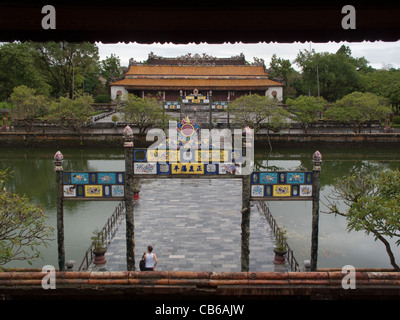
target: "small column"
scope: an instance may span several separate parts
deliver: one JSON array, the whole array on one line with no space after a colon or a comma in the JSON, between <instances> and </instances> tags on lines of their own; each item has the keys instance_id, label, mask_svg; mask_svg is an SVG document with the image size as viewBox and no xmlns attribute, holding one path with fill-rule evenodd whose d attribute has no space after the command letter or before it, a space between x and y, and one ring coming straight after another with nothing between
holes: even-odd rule
<instances>
[{"instance_id":1,"label":"small column","mask_svg":"<svg viewBox=\"0 0 400 320\"><path fill-rule=\"evenodd\" d=\"M209 94L209 124L211 130L213 128L212 119L212 92L210 89Z\"/></svg>"},{"instance_id":2,"label":"small column","mask_svg":"<svg viewBox=\"0 0 400 320\"><path fill-rule=\"evenodd\" d=\"M227 104L228 102L227 116L228 128L230 128L230 114L229 110L230 98L230 92L232 91L228 91L229 95L228 93Z\"/></svg>"},{"instance_id":3,"label":"small column","mask_svg":"<svg viewBox=\"0 0 400 320\"><path fill-rule=\"evenodd\" d=\"M249 272L249 265L250 243L250 175L243 175L242 182L242 208L241 212L242 216L241 225L241 272Z\"/></svg>"},{"instance_id":4,"label":"small column","mask_svg":"<svg viewBox=\"0 0 400 320\"><path fill-rule=\"evenodd\" d=\"M180 91L181 102L180 105L180 116L179 121L183 120L182 119L182 111L184 103L183 102L183 93L181 89Z\"/></svg>"},{"instance_id":5,"label":"small column","mask_svg":"<svg viewBox=\"0 0 400 320\"><path fill-rule=\"evenodd\" d=\"M242 208L241 212L242 216L241 225L241 272L248 272L249 270L250 241L250 187L250 174L244 174L242 169ZM253 147L248 145L246 138L246 129L244 129L242 133L242 156L243 158L247 156L246 151L248 147Z\"/></svg>"},{"instance_id":6,"label":"small column","mask_svg":"<svg viewBox=\"0 0 400 320\"><path fill-rule=\"evenodd\" d=\"M130 271L135 271L135 250L134 227L134 218L133 195L133 178L134 173L133 168L133 133L132 129L128 126L126 126L123 132L124 138L125 160L125 199L126 221L126 248L127 270Z\"/></svg>"},{"instance_id":7,"label":"small column","mask_svg":"<svg viewBox=\"0 0 400 320\"><path fill-rule=\"evenodd\" d=\"M318 245L319 223L319 212L320 190L320 175L322 159L321 153L318 151L316 151L313 156L313 194L312 217L312 224L311 247L311 264L310 262L311 271L317 271L318 249Z\"/></svg>"},{"instance_id":8,"label":"small column","mask_svg":"<svg viewBox=\"0 0 400 320\"><path fill-rule=\"evenodd\" d=\"M64 232L63 209L63 165L62 167L63 159L63 154L58 150L54 156L54 160L56 175L56 190L57 196L56 194L57 200L57 232L58 254L58 262L60 271L65 271L65 260L64 237Z\"/></svg>"}]
</instances>

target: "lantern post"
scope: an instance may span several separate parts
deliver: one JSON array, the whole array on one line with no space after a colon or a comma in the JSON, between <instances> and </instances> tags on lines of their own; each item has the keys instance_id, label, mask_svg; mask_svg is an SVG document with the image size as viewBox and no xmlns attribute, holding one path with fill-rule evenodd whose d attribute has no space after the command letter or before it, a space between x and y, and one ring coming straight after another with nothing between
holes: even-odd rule
<instances>
[{"instance_id":1,"label":"lantern post","mask_svg":"<svg viewBox=\"0 0 400 320\"><path fill-rule=\"evenodd\" d=\"M58 262L60 271L65 271L65 260L64 237L63 204L63 158L64 158L61 152L58 150L54 156L54 160L56 175L56 182L57 204L57 232L58 254Z\"/></svg>"},{"instance_id":2,"label":"lantern post","mask_svg":"<svg viewBox=\"0 0 400 320\"><path fill-rule=\"evenodd\" d=\"M313 194L312 217L312 224L311 247L311 271L317 271L318 247L319 220L319 212L320 190L320 175L322 159L321 153L318 151L316 151L313 156Z\"/></svg>"},{"instance_id":3,"label":"lantern post","mask_svg":"<svg viewBox=\"0 0 400 320\"><path fill-rule=\"evenodd\" d=\"M133 149L134 145L133 140L133 133L132 129L127 125L123 131L124 140L125 160L125 200L126 222L126 247L127 269L129 271L135 271L135 256L134 258L135 250L134 227L134 219L133 196L133 181L134 177L133 164Z\"/></svg>"}]
</instances>

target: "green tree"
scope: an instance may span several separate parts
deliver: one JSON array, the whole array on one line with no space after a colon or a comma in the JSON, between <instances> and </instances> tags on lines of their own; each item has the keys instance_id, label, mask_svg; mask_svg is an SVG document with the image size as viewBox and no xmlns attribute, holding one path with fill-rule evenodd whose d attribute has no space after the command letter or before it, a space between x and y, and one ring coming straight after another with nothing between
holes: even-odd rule
<instances>
[{"instance_id":1,"label":"green tree","mask_svg":"<svg viewBox=\"0 0 400 320\"><path fill-rule=\"evenodd\" d=\"M372 234L375 240L380 240L384 245L392 266L394 267L396 271L400 271L400 267L396 263L395 258L388 239L395 238L397 247L400 243L400 170L393 170L381 171L377 175L367 174L363 172L336 179L332 193L327 199L328 201L327 207L330 213L342 216L346 218L348 231L364 231L367 235Z\"/></svg>"},{"instance_id":2,"label":"green tree","mask_svg":"<svg viewBox=\"0 0 400 320\"><path fill-rule=\"evenodd\" d=\"M33 203L28 197L6 191L5 185L5 181L9 178L10 174L7 170L0 171L0 266L12 261L21 260L26 260L30 265L33 259L41 257L39 249L42 245L47 247L53 234L53 228L46 225L46 218L42 207Z\"/></svg>"},{"instance_id":3,"label":"green tree","mask_svg":"<svg viewBox=\"0 0 400 320\"><path fill-rule=\"evenodd\" d=\"M35 90L31 88L26 87L24 84L15 88L14 89L10 97L10 101L12 105L11 114L13 119L19 121L23 123L27 131L31 131L35 121L43 119L46 115L48 111L49 106L49 102L48 98L43 95L37 95Z\"/></svg>"},{"instance_id":4,"label":"green tree","mask_svg":"<svg viewBox=\"0 0 400 320\"><path fill-rule=\"evenodd\" d=\"M54 101L51 106L48 117L47 119L51 122L63 127L79 132L84 122L88 121L91 113L94 111L92 105L94 101L92 97L86 94L82 94L77 97L73 100L69 98L60 97L59 101Z\"/></svg>"},{"instance_id":5,"label":"green tree","mask_svg":"<svg viewBox=\"0 0 400 320\"><path fill-rule=\"evenodd\" d=\"M335 101L352 92L360 89L360 73L367 68L367 61L363 58L355 58L351 57L349 48L345 47L340 49L334 54L326 52L322 53L318 53L314 50L310 51L305 50L299 52L295 60L297 64L302 70L303 94L309 94L314 96L318 96L318 91L320 96L324 97L327 101L331 102Z\"/></svg>"},{"instance_id":6,"label":"green tree","mask_svg":"<svg viewBox=\"0 0 400 320\"><path fill-rule=\"evenodd\" d=\"M102 77L106 80L107 85L111 82L120 77L124 74L123 73L120 63L120 58L113 54L111 54L110 57L105 57L107 58L101 61L100 62L100 73Z\"/></svg>"},{"instance_id":7,"label":"green tree","mask_svg":"<svg viewBox=\"0 0 400 320\"><path fill-rule=\"evenodd\" d=\"M384 119L386 115L391 113L391 109L387 107L387 102L384 98L368 92L364 93L358 92L354 92L347 95L333 104L325 113L325 117L337 121L344 123L353 123L355 132L361 132L362 127L369 122Z\"/></svg>"},{"instance_id":8,"label":"green tree","mask_svg":"<svg viewBox=\"0 0 400 320\"><path fill-rule=\"evenodd\" d=\"M138 128L140 133L144 133L151 127L164 127L169 119L169 116L165 114L163 107L160 101L153 97L149 97L141 98L133 94L128 94L126 99L123 104L121 110L124 114L125 121L129 122L134 126Z\"/></svg>"},{"instance_id":9,"label":"green tree","mask_svg":"<svg viewBox=\"0 0 400 320\"><path fill-rule=\"evenodd\" d=\"M8 98L15 87L22 85L35 89L40 94L48 95L51 88L46 77L43 73L39 66L39 56L35 50L27 43L6 43L0 46L0 100L4 100Z\"/></svg>"},{"instance_id":10,"label":"green tree","mask_svg":"<svg viewBox=\"0 0 400 320\"><path fill-rule=\"evenodd\" d=\"M316 123L320 118L320 116L324 110L324 107L328 104L324 98L320 97L306 96L302 95L295 99L287 99L286 103L288 107L288 111L294 115L294 120L301 124L306 134L310 125L311 124Z\"/></svg>"},{"instance_id":11,"label":"green tree","mask_svg":"<svg viewBox=\"0 0 400 320\"><path fill-rule=\"evenodd\" d=\"M361 76L361 80L363 91L371 92L381 96L387 98L392 107L392 111L399 113L400 103L400 69L392 68L388 70L375 70L372 72L365 73Z\"/></svg>"},{"instance_id":12,"label":"green tree","mask_svg":"<svg viewBox=\"0 0 400 320\"><path fill-rule=\"evenodd\" d=\"M284 84L283 91L283 102L285 102L288 97L292 97L292 98L297 96L297 88L299 85L299 80L300 76L298 72L292 67L290 60L286 59L278 58L276 54L273 54L270 64L269 73L270 78L280 81Z\"/></svg>"},{"instance_id":13,"label":"green tree","mask_svg":"<svg viewBox=\"0 0 400 320\"><path fill-rule=\"evenodd\" d=\"M233 123L243 128L248 126L254 130L255 134L263 127L275 132L289 126L288 118L291 116L287 111L279 107L277 101L271 97L267 96L262 96L255 94L250 95L245 95L240 97L229 103L228 110L233 117Z\"/></svg>"},{"instance_id":14,"label":"green tree","mask_svg":"<svg viewBox=\"0 0 400 320\"><path fill-rule=\"evenodd\" d=\"M82 90L84 84L83 81L91 72L96 69L99 58L98 52L98 48L95 44L87 42L79 43L72 43L62 41L62 42L32 43L32 45L40 55L41 65L51 82L53 89L53 95L57 96L68 96L73 99L76 90Z\"/></svg>"}]
</instances>

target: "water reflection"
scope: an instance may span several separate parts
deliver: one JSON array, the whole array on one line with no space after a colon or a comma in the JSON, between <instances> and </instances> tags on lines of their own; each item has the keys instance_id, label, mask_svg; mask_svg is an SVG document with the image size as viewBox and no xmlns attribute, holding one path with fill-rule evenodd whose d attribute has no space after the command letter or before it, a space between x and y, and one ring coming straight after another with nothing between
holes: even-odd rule
<instances>
[{"instance_id":1,"label":"water reflection","mask_svg":"<svg viewBox=\"0 0 400 320\"><path fill-rule=\"evenodd\" d=\"M56 229L55 186L55 177L53 159L54 153L58 150L42 148L33 149L29 148L11 149L0 149L0 169L10 168L14 173L7 185L8 190L30 196L34 202L43 204L48 219L48 224ZM348 264L358 267L391 268L383 245L361 232L347 232L345 218L320 213L318 267L341 267ZM323 157L321 177L321 203L329 192L334 179L356 171L371 172L382 169L394 169L400 167L400 150L371 148L360 149L350 148L335 148L323 147L319 149ZM116 202L66 202L64 208L66 259L80 261L90 243L91 234L95 228L102 228L116 206ZM280 226L285 226L288 230L288 241L300 263L309 258L311 241L311 202L270 202L271 211ZM124 171L123 149L103 149L67 148L60 151L64 154L64 171L71 171ZM267 147L266 150L257 150L255 154L255 170L312 170L312 154L318 149L312 148L275 148L271 153ZM57 244L55 239L48 249L43 248L44 261L38 259L32 266L40 268L47 263L57 266ZM32 267L25 262L14 262L6 266L21 267ZM395 256L399 256L398 248L393 246ZM325 211L322 203L320 211Z\"/></svg>"},{"instance_id":2,"label":"water reflection","mask_svg":"<svg viewBox=\"0 0 400 320\"><path fill-rule=\"evenodd\" d=\"M338 150L328 148L319 150L323 156L323 162L321 174L321 195L319 233L319 245L318 268L340 268L347 264L362 268L391 268L384 246L381 242L375 242L372 236L367 236L362 232L347 232L347 224L344 217L326 214L327 209L324 205L325 197L329 195L332 189L332 185L335 179L356 172L363 172L368 173L386 169L395 169L400 167L400 151L395 149L381 149L373 148L365 149L345 148ZM311 202L271 202L269 204L273 215L280 226L284 226L288 229L289 243L295 253L296 258L301 262L310 257L311 235L311 222L312 206ZM296 170L301 169L312 170L312 155L315 149L298 150L282 149L272 153L257 151L256 160L260 167L271 167L280 170ZM391 240L392 248L397 258L400 252L399 248L395 245L395 241Z\"/></svg>"},{"instance_id":3,"label":"water reflection","mask_svg":"<svg viewBox=\"0 0 400 320\"><path fill-rule=\"evenodd\" d=\"M0 170L11 168L13 178L7 182L7 188L11 191L27 195L36 203L40 203L43 207L48 218L47 223L56 230L56 189L53 156L57 150L41 148L22 148L20 149L0 149ZM117 204L113 201L105 202L82 202L64 202L64 209L65 247L66 259L80 261L90 244L90 238L93 231L97 228L101 229ZM62 149L65 160L63 164L65 171L89 171L93 170L104 171L110 170L121 171L125 170L123 150L117 149L85 149ZM5 267L15 267L28 268L33 267L40 268L46 264L58 266L56 232L49 248L42 248L43 260L39 259L33 262L32 266L22 260L9 263Z\"/></svg>"}]
</instances>

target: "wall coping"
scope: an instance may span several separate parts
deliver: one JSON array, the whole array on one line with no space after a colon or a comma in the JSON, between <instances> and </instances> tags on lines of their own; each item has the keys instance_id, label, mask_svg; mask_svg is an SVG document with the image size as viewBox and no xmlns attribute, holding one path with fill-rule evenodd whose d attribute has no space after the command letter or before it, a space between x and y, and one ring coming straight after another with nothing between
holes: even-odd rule
<instances>
[{"instance_id":1,"label":"wall coping","mask_svg":"<svg viewBox=\"0 0 400 320\"><path fill-rule=\"evenodd\" d=\"M55 272L56 290L43 290L42 285L42 280L47 274L40 271L18 271L0 272L0 295L11 298L35 295L37 297L81 297L90 295L96 297L127 295L134 297L139 296L143 298L150 297L168 297L169 299L191 297L227 297L231 298L242 297L252 298L293 297L308 299L318 299L322 297L326 299L358 299L369 297L376 299L386 299L390 297L400 297L400 273L383 271L356 271L356 289L346 289L342 288L342 279L347 275L339 271L298 272L212 272L178 271L159 271L151 272L129 271Z\"/></svg>"}]
</instances>

